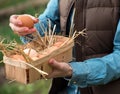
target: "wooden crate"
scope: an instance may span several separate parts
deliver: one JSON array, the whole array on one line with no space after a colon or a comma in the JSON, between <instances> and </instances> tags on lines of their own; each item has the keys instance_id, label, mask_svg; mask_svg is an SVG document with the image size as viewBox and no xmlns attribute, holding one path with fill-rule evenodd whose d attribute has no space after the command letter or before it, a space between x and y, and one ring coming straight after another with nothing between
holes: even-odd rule
<instances>
[{"instance_id":1,"label":"wooden crate","mask_svg":"<svg viewBox=\"0 0 120 94\"><path fill-rule=\"evenodd\" d=\"M4 56L3 59L3 60L5 64L5 68L6 78L10 80L14 80L18 82L26 84L31 83L37 80L42 79L43 79L42 75L37 71L33 68L32 68L29 66L23 63L24 62L26 61L20 61L19 59L19 61L9 57ZM39 69L40 69L48 73L49 74L52 70L50 66L48 65L48 61L50 58L54 58L59 61L62 62L68 62L72 60L72 48L74 44L74 42L72 41L67 42L68 38L64 37L60 38L65 40L63 41L66 41L65 45L60 47L60 48L57 49L52 51L52 47L51 47L48 49L46 50L51 51L51 53L42 58L39 59L33 62L32 61L32 65L33 65Z\"/></svg>"}]
</instances>

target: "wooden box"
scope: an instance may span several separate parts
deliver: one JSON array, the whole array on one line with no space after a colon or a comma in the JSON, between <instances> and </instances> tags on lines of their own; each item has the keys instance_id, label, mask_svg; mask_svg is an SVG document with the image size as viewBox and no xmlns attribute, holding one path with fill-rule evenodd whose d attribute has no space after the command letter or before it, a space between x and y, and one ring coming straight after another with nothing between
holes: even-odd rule
<instances>
[{"instance_id":1,"label":"wooden box","mask_svg":"<svg viewBox=\"0 0 120 94\"><path fill-rule=\"evenodd\" d=\"M6 78L10 80L14 80L18 82L26 84L31 83L37 80L42 79L43 79L43 76L37 71L33 68L32 68L24 63L25 61L20 60L16 60L12 58L5 56L4 55L3 60L5 64L5 68ZM49 52L49 54L47 54L43 57L36 60L31 63L31 64L37 68L42 70L43 71L48 73L49 74L52 70L50 66L48 64L48 60L52 58L54 58L59 61L62 62L68 62L72 60L72 47L74 46L74 42L68 38L66 37L60 36L58 37L60 41L65 41L57 48L54 46L48 47L50 48L45 49L46 52ZM55 48L54 50L52 49ZM27 63L29 63L28 61Z\"/></svg>"}]
</instances>

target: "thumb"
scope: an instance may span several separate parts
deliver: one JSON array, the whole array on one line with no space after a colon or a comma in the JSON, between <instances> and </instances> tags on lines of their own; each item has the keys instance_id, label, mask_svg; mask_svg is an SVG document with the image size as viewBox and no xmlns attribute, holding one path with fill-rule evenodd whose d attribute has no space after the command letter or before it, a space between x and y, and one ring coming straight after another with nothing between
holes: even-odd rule
<instances>
[{"instance_id":1,"label":"thumb","mask_svg":"<svg viewBox=\"0 0 120 94\"><path fill-rule=\"evenodd\" d=\"M49 65L53 68L58 68L56 69L60 68L60 66L59 62L58 62L54 59L50 59L49 61Z\"/></svg>"},{"instance_id":2,"label":"thumb","mask_svg":"<svg viewBox=\"0 0 120 94\"><path fill-rule=\"evenodd\" d=\"M31 17L34 22L35 23L36 23L40 20L39 19L33 16L28 14L23 14L26 15L30 17Z\"/></svg>"}]
</instances>

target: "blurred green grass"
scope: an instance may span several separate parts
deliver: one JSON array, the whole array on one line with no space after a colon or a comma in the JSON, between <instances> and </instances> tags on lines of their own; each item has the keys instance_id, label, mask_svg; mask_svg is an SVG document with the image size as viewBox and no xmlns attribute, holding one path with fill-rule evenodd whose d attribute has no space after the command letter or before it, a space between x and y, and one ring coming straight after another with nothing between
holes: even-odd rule
<instances>
[{"instance_id":1,"label":"blurred green grass","mask_svg":"<svg viewBox=\"0 0 120 94\"><path fill-rule=\"evenodd\" d=\"M25 85L20 83L15 82L9 83L9 81L7 81L3 84L2 85L1 87L0 85L0 94L48 94L49 89L51 81L52 80L46 80L42 79L40 80L39 80L33 83Z\"/></svg>"},{"instance_id":2,"label":"blurred green grass","mask_svg":"<svg viewBox=\"0 0 120 94\"><path fill-rule=\"evenodd\" d=\"M49 89L49 87L51 80L41 80L37 81L34 83L26 85L14 82L10 84L7 83L9 82L5 82L1 87L0 85L0 94L47 94ZM3 17L4 21L3 19L1 23L0 21L0 37L1 35L3 39L4 38L10 41L15 39L18 43L22 43L21 42L19 38L19 36L15 35L9 26L9 16L8 18L4 17L6 18ZM32 6L26 9L24 9L26 10L21 12L19 11L15 12L21 14L22 14L26 13L24 14L29 14L33 15L42 13L44 10L46 6L46 4L42 4L44 5L40 5L40 7L32 7ZM26 1L28 0L1 0L0 3L0 9L6 7L13 5L15 5L17 3ZM2 56L3 56L1 52L0 54L0 60L2 60ZM0 66L4 66L3 62L1 65L0 63ZM1 4L4 3L3 5Z\"/></svg>"},{"instance_id":3,"label":"blurred green grass","mask_svg":"<svg viewBox=\"0 0 120 94\"><path fill-rule=\"evenodd\" d=\"M18 83L14 83L16 82L9 84L10 83L5 83L4 85L0 87L0 94L48 94L49 87L50 81L51 80L40 80L38 81L37 81L31 84L25 85Z\"/></svg>"}]
</instances>

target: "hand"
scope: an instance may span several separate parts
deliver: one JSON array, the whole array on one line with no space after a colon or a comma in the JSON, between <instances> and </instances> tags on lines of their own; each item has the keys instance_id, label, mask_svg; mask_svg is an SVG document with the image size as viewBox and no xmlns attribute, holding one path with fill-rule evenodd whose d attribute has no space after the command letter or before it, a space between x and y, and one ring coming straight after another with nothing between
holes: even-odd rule
<instances>
[{"instance_id":1,"label":"hand","mask_svg":"<svg viewBox=\"0 0 120 94\"><path fill-rule=\"evenodd\" d=\"M50 59L48 63L52 68L52 72L48 75L47 74L47 78L52 78L61 77L65 77L72 76L72 70L71 66L67 63L63 62L59 62L54 59Z\"/></svg>"},{"instance_id":2,"label":"hand","mask_svg":"<svg viewBox=\"0 0 120 94\"><path fill-rule=\"evenodd\" d=\"M24 36L28 34L30 34L36 31L36 29L34 28L28 29L30 28L26 27L23 26L21 21L16 18L20 15L11 15L9 21L10 19L10 21L9 25L14 32L15 33L19 35L20 36ZM28 15L29 16L33 19L34 23L37 23L38 21L38 19L30 15L26 14L23 15Z\"/></svg>"}]
</instances>

